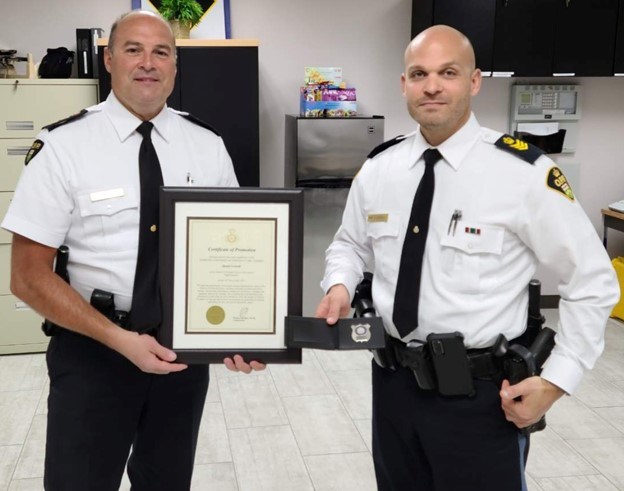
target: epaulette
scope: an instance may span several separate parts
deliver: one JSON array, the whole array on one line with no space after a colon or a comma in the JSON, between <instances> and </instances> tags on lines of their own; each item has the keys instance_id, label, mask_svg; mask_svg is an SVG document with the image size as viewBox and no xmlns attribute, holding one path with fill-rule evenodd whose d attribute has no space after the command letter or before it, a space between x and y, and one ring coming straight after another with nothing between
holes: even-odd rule
<instances>
[{"instance_id":1,"label":"epaulette","mask_svg":"<svg viewBox=\"0 0 624 491\"><path fill-rule=\"evenodd\" d=\"M505 150L513 154L529 163L533 164L539 157L545 153L545 152L536 146L519 139L517 139L507 134L503 134L495 143L495 146L503 150Z\"/></svg>"},{"instance_id":2,"label":"epaulette","mask_svg":"<svg viewBox=\"0 0 624 491\"><path fill-rule=\"evenodd\" d=\"M381 144L376 147L368 154L367 159L370 159L381 153L392 146L399 143L405 139L405 135L400 135L392 139L387 141Z\"/></svg>"},{"instance_id":3,"label":"epaulette","mask_svg":"<svg viewBox=\"0 0 624 491\"><path fill-rule=\"evenodd\" d=\"M77 120L83 117L89 111L86 109L82 109L80 112L75 114L56 122L43 127L43 129L47 129L48 131L52 131L59 127Z\"/></svg>"},{"instance_id":4,"label":"epaulette","mask_svg":"<svg viewBox=\"0 0 624 491\"><path fill-rule=\"evenodd\" d=\"M210 131L214 133L218 136L221 136L214 128L207 123L196 117L188 113L182 112L178 112L180 115L189 121Z\"/></svg>"}]
</instances>

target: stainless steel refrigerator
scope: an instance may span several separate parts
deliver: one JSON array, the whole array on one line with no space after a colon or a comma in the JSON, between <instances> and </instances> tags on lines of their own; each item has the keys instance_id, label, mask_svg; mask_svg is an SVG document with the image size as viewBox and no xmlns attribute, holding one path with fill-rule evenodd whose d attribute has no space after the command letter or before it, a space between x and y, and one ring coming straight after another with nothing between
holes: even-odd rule
<instances>
[{"instance_id":1,"label":"stainless steel refrigerator","mask_svg":"<svg viewBox=\"0 0 624 491\"><path fill-rule=\"evenodd\" d=\"M369 152L384 141L384 116L362 116L354 118L305 118L287 114L285 124L285 187L303 187L305 208L304 243L303 315L312 315L323 293L319 285L323 275L325 252L340 224L351 181L366 159Z\"/></svg>"}]
</instances>

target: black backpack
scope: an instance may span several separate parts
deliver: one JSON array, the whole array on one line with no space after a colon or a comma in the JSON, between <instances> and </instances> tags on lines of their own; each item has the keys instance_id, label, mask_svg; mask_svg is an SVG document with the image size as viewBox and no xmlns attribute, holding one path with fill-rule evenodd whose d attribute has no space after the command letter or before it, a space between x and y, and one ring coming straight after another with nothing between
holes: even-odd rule
<instances>
[{"instance_id":1,"label":"black backpack","mask_svg":"<svg viewBox=\"0 0 624 491\"><path fill-rule=\"evenodd\" d=\"M40 78L70 78L75 53L64 47L46 49L47 53L43 58L39 66L38 73Z\"/></svg>"}]
</instances>

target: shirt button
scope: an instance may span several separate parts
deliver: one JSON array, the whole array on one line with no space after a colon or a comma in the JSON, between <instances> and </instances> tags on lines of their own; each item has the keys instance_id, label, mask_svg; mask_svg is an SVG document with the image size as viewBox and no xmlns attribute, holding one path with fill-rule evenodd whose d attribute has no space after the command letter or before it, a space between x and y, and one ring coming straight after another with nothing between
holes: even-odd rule
<instances>
[{"instance_id":1,"label":"shirt button","mask_svg":"<svg viewBox=\"0 0 624 491\"><path fill-rule=\"evenodd\" d=\"M418 234L420 230L418 226L416 226L418 225L414 226L413 231L413 233Z\"/></svg>"},{"instance_id":2,"label":"shirt button","mask_svg":"<svg viewBox=\"0 0 624 491\"><path fill-rule=\"evenodd\" d=\"M157 231L157 227L155 224L151 226L150 229L151 232L155 232Z\"/></svg>"},{"instance_id":3,"label":"shirt button","mask_svg":"<svg viewBox=\"0 0 624 491\"><path fill-rule=\"evenodd\" d=\"M472 243L468 243L467 246L468 249L473 249L473 247L474 247Z\"/></svg>"}]
</instances>

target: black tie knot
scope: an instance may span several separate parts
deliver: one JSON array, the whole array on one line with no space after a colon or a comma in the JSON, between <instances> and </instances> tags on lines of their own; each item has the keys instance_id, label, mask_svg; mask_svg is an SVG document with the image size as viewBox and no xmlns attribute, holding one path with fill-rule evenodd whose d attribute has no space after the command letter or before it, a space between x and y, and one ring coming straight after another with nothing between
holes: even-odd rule
<instances>
[{"instance_id":1,"label":"black tie knot","mask_svg":"<svg viewBox=\"0 0 624 491\"><path fill-rule=\"evenodd\" d=\"M141 134L143 138L147 138L146 137L150 138L151 132L154 125L150 122L148 121L144 121L137 127L136 131L140 134Z\"/></svg>"},{"instance_id":2,"label":"black tie knot","mask_svg":"<svg viewBox=\"0 0 624 491\"><path fill-rule=\"evenodd\" d=\"M439 161L442 157L438 149L430 148L424 151L423 158L427 167L432 166Z\"/></svg>"}]
</instances>

